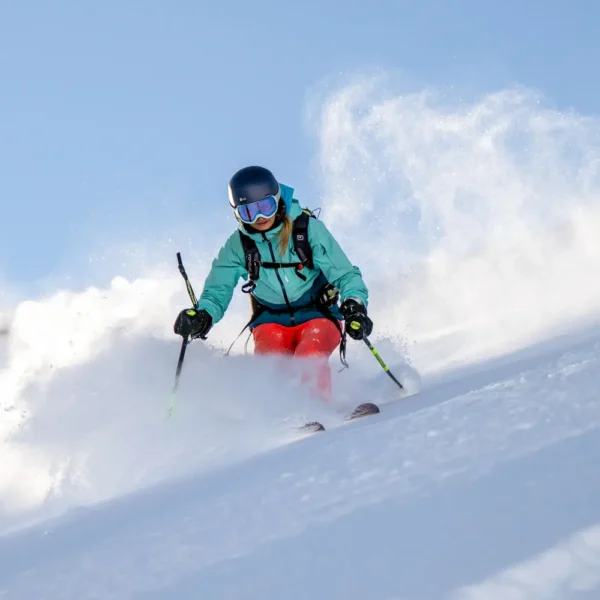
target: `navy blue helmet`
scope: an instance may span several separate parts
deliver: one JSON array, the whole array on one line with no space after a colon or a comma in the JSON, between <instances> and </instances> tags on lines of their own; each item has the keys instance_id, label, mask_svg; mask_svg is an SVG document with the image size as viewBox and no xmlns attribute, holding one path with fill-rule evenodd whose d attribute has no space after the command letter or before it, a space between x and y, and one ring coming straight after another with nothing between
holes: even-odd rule
<instances>
[{"instance_id":1,"label":"navy blue helmet","mask_svg":"<svg viewBox=\"0 0 600 600\"><path fill-rule=\"evenodd\" d=\"M270 196L274 196L278 200L280 197L280 188L278 182L272 173L268 169L258 166L250 166L241 169L234 174L230 180L228 185L229 195L229 201L232 208L236 208L245 204L256 202Z\"/></svg>"}]
</instances>

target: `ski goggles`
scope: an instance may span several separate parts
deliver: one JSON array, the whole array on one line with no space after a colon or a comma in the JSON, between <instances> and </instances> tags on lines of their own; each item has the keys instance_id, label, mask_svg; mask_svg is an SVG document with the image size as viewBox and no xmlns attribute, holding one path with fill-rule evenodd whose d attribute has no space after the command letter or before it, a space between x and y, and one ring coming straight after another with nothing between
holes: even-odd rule
<instances>
[{"instance_id":1,"label":"ski goggles","mask_svg":"<svg viewBox=\"0 0 600 600\"><path fill-rule=\"evenodd\" d=\"M281 196L280 191L275 195L271 195L254 202L237 206L234 210L241 221L247 224L252 224L262 217L268 219L274 216L278 210L279 200Z\"/></svg>"}]
</instances>

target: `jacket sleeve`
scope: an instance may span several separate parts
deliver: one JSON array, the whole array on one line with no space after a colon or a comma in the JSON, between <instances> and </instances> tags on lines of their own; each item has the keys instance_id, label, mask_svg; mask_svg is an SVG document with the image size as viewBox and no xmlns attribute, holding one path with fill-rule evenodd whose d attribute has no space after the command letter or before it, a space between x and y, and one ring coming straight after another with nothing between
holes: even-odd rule
<instances>
[{"instance_id":1,"label":"jacket sleeve","mask_svg":"<svg viewBox=\"0 0 600 600\"><path fill-rule=\"evenodd\" d=\"M225 243L212 263L211 269L206 279L202 293L198 301L197 309L205 309L211 316L214 324L221 320L231 301L236 286L240 278L247 275L239 233L235 231Z\"/></svg>"},{"instance_id":2,"label":"jacket sleeve","mask_svg":"<svg viewBox=\"0 0 600 600\"><path fill-rule=\"evenodd\" d=\"M329 282L336 286L340 291L341 300L352 298L359 300L366 306L368 305L368 290L361 273L360 269L352 264L336 240L323 222L316 219L310 219L308 233L311 246L313 250L313 258L315 265L319 267Z\"/></svg>"}]
</instances>

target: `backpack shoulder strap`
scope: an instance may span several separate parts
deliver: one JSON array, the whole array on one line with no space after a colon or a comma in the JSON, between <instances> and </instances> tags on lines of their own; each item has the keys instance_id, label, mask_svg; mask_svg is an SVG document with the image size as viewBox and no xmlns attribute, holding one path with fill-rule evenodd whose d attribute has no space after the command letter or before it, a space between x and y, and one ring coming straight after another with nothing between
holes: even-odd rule
<instances>
[{"instance_id":1,"label":"backpack shoulder strap","mask_svg":"<svg viewBox=\"0 0 600 600\"><path fill-rule=\"evenodd\" d=\"M314 268L312 249L309 243L308 236L308 227L310 218L316 218L312 212L308 209L303 209L302 213L294 220L293 230L292 235L294 244L294 248L300 259L303 266L312 269Z\"/></svg>"},{"instance_id":2,"label":"backpack shoulder strap","mask_svg":"<svg viewBox=\"0 0 600 600\"><path fill-rule=\"evenodd\" d=\"M244 252L245 263L249 278L248 282L242 286L242 290L246 293L250 293L255 289L257 281L259 277L261 264L266 268L278 268L291 267L296 268L296 272L300 277L305 278L299 271L304 267L314 269L313 255L312 250L308 240L308 227L309 219L317 217L308 209L303 209L302 213L294 220L292 234L294 248L300 259L301 265L294 263L261 263L261 257L257 246L254 240L240 231L239 233Z\"/></svg>"},{"instance_id":3,"label":"backpack shoulder strap","mask_svg":"<svg viewBox=\"0 0 600 600\"><path fill-rule=\"evenodd\" d=\"M239 233L244 252L246 267L249 277L249 281L242 286L242 291L246 293L251 293L256 286L256 281L259 276L261 260L260 254L256 244L249 236L245 235L240 231Z\"/></svg>"}]
</instances>

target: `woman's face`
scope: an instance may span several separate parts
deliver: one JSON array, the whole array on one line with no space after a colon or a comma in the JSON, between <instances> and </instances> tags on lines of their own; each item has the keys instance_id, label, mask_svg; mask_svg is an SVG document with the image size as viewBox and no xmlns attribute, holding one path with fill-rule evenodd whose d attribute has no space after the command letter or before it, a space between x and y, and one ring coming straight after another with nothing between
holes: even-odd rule
<instances>
[{"instance_id":1,"label":"woman's face","mask_svg":"<svg viewBox=\"0 0 600 600\"><path fill-rule=\"evenodd\" d=\"M261 217L254 223L250 226L254 229L258 231L265 231L269 229L274 223L276 218L276 214L274 216L268 219Z\"/></svg>"}]
</instances>

